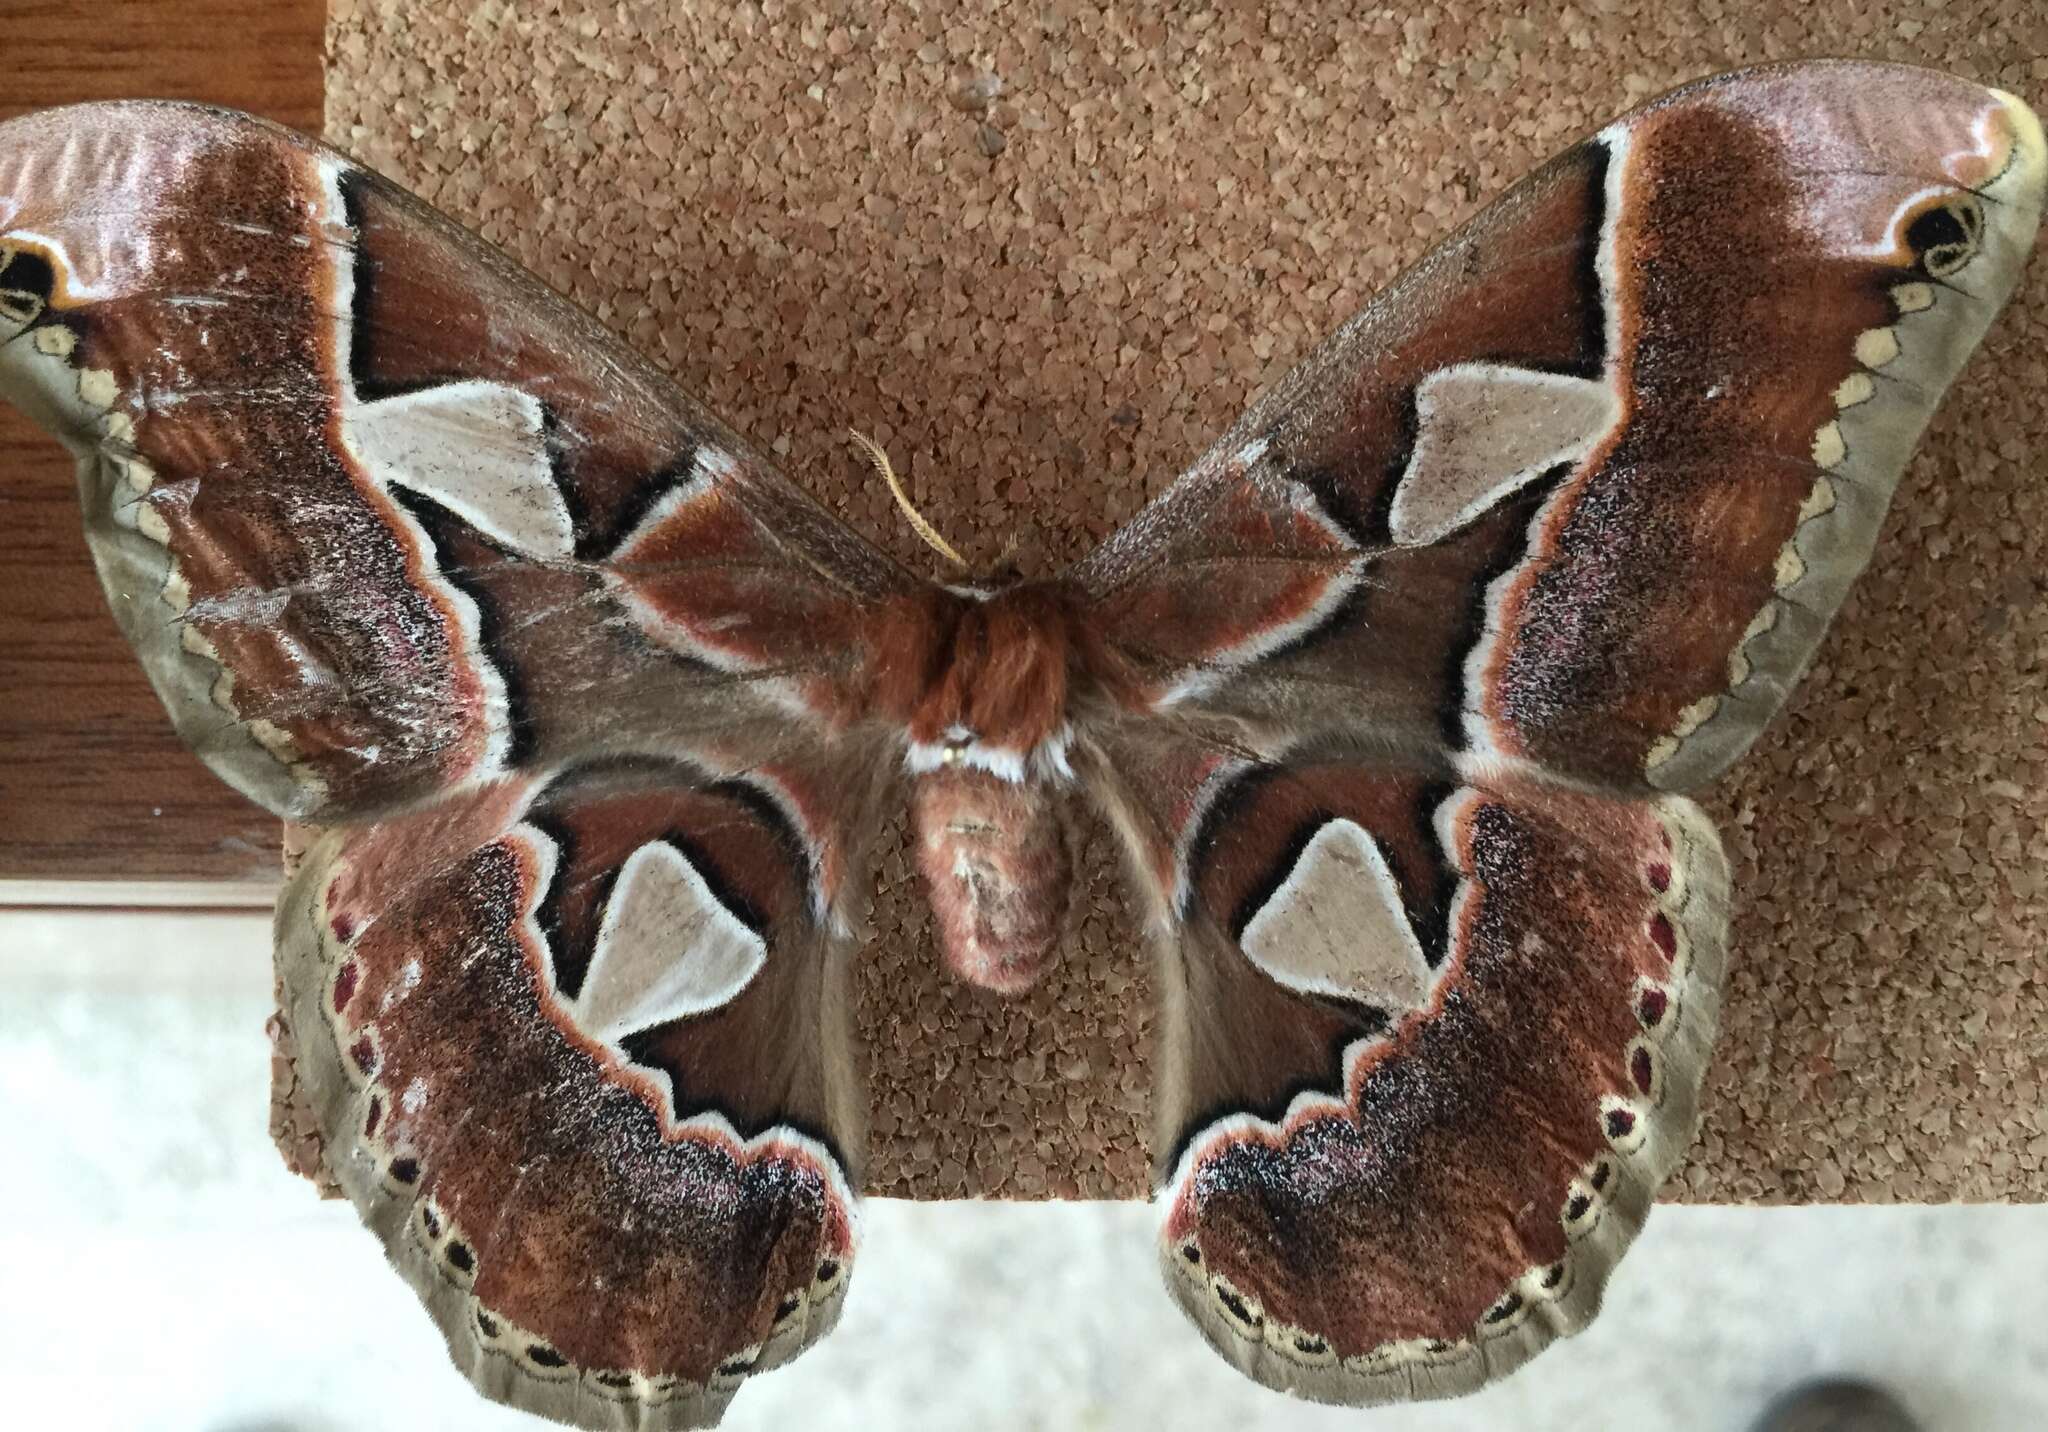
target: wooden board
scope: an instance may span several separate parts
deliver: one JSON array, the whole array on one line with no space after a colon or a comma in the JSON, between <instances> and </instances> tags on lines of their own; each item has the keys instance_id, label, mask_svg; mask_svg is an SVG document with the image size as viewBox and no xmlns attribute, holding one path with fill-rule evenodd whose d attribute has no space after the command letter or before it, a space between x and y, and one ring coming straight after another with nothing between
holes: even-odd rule
<instances>
[{"instance_id":1,"label":"wooden board","mask_svg":"<svg viewBox=\"0 0 2048 1432\"><path fill-rule=\"evenodd\" d=\"M107 612L82 537L69 455L11 411L0 409L0 880L233 880L275 878L278 837L275 823L217 781L179 743ZM55 104L116 97L182 97L244 108L316 133L322 121L322 0L108 0L87 7L72 0L0 0L0 119Z\"/></svg>"}]
</instances>

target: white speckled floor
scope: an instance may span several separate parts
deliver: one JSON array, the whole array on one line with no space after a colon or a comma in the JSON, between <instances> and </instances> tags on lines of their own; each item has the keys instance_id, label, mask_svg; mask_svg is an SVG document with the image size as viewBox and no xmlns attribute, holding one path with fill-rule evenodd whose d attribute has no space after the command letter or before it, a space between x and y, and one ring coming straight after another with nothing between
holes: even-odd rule
<instances>
[{"instance_id":1,"label":"white speckled floor","mask_svg":"<svg viewBox=\"0 0 2048 1432\"><path fill-rule=\"evenodd\" d=\"M1150 1262L1148 1209L1124 1205L924 1205L870 1204L864 1253L840 1329L795 1366L760 1378L738 1396L728 1428L1010 1429L1356 1429L1360 1432L1520 1429L1739 1432L1776 1390L1815 1372L1858 1372L1882 1379L1936 1432L2020 1432L2048 1425L2048 1211L2041 1208L1661 1209L1616 1278L1598 1324L1493 1391L1459 1403L1367 1413L1308 1407L1267 1394L1223 1367L1170 1307ZM0 1388L0 1427L88 1432L312 1432L539 1428L543 1424L481 1404L446 1364L436 1335L346 1207L322 1203L283 1170L266 1139L268 930L261 916L0 913Z\"/></svg>"}]
</instances>

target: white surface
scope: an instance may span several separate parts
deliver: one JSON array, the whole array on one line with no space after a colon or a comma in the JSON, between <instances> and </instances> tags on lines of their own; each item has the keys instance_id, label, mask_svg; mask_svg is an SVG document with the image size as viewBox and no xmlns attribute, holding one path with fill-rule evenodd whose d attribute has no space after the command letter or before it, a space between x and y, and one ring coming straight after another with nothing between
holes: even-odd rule
<instances>
[{"instance_id":1,"label":"white surface","mask_svg":"<svg viewBox=\"0 0 2048 1432\"><path fill-rule=\"evenodd\" d=\"M738 1395L727 1428L969 1429L1434 1432L1522 1429L1739 1432L1775 1391L1815 1372L1859 1372L1882 1379L1936 1432L2007 1432L2048 1426L2048 1212L2041 1209L1661 1209L1615 1279L1601 1320L1499 1387L1462 1402L1362 1413L1290 1403L1241 1379L1210 1353L1167 1301L1151 1259L1149 1210L1132 1205L923 1205L869 1204L866 1241L840 1329L792 1367L761 1376ZM268 923L254 916L0 914L0 1388L0 1427L88 1432L370 1432L540 1428L545 1424L483 1404L447 1365L437 1335L346 1207L322 1203L283 1170L267 1141Z\"/></svg>"}]
</instances>

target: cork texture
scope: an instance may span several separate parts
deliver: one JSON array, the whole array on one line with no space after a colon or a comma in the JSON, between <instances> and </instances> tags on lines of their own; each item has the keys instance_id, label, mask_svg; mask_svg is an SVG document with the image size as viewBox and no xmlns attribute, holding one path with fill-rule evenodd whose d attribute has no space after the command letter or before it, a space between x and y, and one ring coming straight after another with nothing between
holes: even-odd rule
<instances>
[{"instance_id":1,"label":"cork texture","mask_svg":"<svg viewBox=\"0 0 2048 1432\"><path fill-rule=\"evenodd\" d=\"M1719 5L1708 19L1649 0L1597 0L1544 14L1505 0L1349 13L1310 0L1155 7L1040 0L987 9L967 4L408 4L401 0L332 0L326 135L503 246L667 368L865 534L919 570L939 571L844 432L857 426L883 442L931 521L983 567L1007 553L1029 574L1074 560L1163 488L1247 403L1405 266L1520 175L1613 115L1697 75L1766 60L1830 54L1927 63L2048 102L2048 9L2013 4ZM1700 1144L1666 1196L1731 1201L2039 1199L2048 1193L2048 497L2034 452L2048 442L2048 276L2035 272L1958 383L1902 484L1876 556L1791 705L1734 775L1706 794L1735 864L1737 907L1722 1046L1709 1078ZM1080 811L1079 917L1052 974L1011 1003L946 979L899 827L880 864L872 939L856 960L857 1018L874 1105L869 1190L914 1197L1107 1197L1147 1192L1153 968L1109 834Z\"/></svg>"}]
</instances>

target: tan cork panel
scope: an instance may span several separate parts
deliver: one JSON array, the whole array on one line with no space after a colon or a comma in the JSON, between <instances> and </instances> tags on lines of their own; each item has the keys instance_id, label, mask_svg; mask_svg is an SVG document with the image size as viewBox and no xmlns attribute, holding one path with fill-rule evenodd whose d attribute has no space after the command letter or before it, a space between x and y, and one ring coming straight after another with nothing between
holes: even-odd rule
<instances>
[{"instance_id":1,"label":"tan cork panel","mask_svg":"<svg viewBox=\"0 0 2048 1432\"><path fill-rule=\"evenodd\" d=\"M937 570L843 431L856 425L882 440L933 523L984 565L1012 546L1025 572L1047 572L1083 552L1167 483L1246 402L1405 265L1516 177L1618 111L1692 76L1760 60L1823 53L1927 62L2048 101L2048 10L1924 5L1726 7L1711 23L1650 0L1603 0L1545 18L1497 0L1430 15L1303 2L1156 8L1075 3L870 5L483 4L456 9L336 0L330 22L328 137L483 231L636 343L783 461L790 473L904 561ZM1739 907L1725 1029L1698 1150L1674 1192L1722 1200L2041 1198L2048 1184L2048 510L2034 453L2048 446L2048 282L2034 278L1966 373L1904 482L1876 559L1787 714L1711 800L1736 864ZM873 1191L931 1197L1143 1194L1152 958L1126 906L1107 833L1083 824L1084 914L1053 976L1015 1004L950 983L940 974L921 897L900 847L882 862L875 940L859 963L859 1020L875 1096Z\"/></svg>"}]
</instances>

